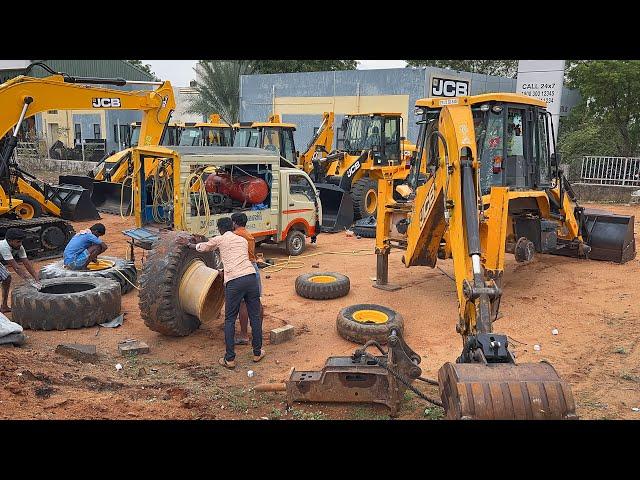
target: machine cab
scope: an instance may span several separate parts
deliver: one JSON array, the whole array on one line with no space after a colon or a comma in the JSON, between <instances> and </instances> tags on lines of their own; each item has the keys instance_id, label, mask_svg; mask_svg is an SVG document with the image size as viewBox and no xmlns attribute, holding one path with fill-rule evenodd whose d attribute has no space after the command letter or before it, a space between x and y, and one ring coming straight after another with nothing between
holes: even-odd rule
<instances>
[{"instance_id":1,"label":"machine cab","mask_svg":"<svg viewBox=\"0 0 640 480\"><path fill-rule=\"evenodd\" d=\"M232 142L232 132L231 127L219 125L212 125L204 123L186 123L185 129L181 136L179 146L231 146Z\"/></svg>"},{"instance_id":2,"label":"machine cab","mask_svg":"<svg viewBox=\"0 0 640 480\"><path fill-rule=\"evenodd\" d=\"M277 152L281 156L293 164L297 164L297 154L295 147L293 133L296 129L296 125L290 124L282 123L279 115L275 115L270 117L268 122L241 122L234 125L235 134L233 147L255 147Z\"/></svg>"},{"instance_id":3,"label":"machine cab","mask_svg":"<svg viewBox=\"0 0 640 480\"><path fill-rule=\"evenodd\" d=\"M182 132L184 129L183 125L176 123L171 123L164 129L160 143L163 146L177 146L180 142ZM137 146L140 138L141 122L136 122L131 124L131 136L127 143L129 148Z\"/></svg>"},{"instance_id":4,"label":"machine cab","mask_svg":"<svg viewBox=\"0 0 640 480\"><path fill-rule=\"evenodd\" d=\"M369 114L358 114L346 115L343 120L338 140L337 149L353 155L358 155L364 150L371 150L373 154L373 162L375 166L384 166L401 163L401 113L371 113Z\"/></svg>"}]
</instances>

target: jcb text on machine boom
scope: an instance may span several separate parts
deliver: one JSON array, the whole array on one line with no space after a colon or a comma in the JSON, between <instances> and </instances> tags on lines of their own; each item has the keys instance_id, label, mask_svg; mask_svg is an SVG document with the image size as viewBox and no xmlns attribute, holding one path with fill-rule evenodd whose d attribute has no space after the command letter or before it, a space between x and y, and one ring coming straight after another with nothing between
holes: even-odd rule
<instances>
[{"instance_id":1,"label":"jcb text on machine boom","mask_svg":"<svg viewBox=\"0 0 640 480\"><path fill-rule=\"evenodd\" d=\"M530 260L535 251L583 256L596 253L595 258L625 261L635 256L635 241L633 237L633 218L585 211L575 203L568 183L559 171L552 129L545 103L527 96L512 94L487 94L450 100L426 99L418 101L421 124L418 153L406 182L380 180L376 251L378 255L377 286L387 288L388 253L392 247L404 249L403 263L407 266L424 265L435 267L438 258L453 258L460 319L456 327L463 339L462 352L455 363L446 363L438 372L441 396L448 418L504 419L552 419L575 418L575 407L570 388L548 363L517 364L508 347L507 335L493 333L493 324L499 309L505 252L514 252L517 260ZM420 173L422 163L427 167L426 175Z\"/></svg>"}]
</instances>

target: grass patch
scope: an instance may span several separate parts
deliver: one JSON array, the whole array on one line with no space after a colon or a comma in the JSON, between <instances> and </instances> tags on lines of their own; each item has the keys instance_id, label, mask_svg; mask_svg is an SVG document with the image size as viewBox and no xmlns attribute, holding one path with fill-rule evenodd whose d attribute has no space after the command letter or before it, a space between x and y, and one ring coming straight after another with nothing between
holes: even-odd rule
<instances>
[{"instance_id":1,"label":"grass patch","mask_svg":"<svg viewBox=\"0 0 640 480\"><path fill-rule=\"evenodd\" d=\"M273 407L269 415L269 419L274 420L280 419L282 416L282 412L279 408Z\"/></svg>"},{"instance_id":2,"label":"grass patch","mask_svg":"<svg viewBox=\"0 0 640 480\"><path fill-rule=\"evenodd\" d=\"M388 415L376 413L375 411L369 408L363 407L356 407L352 412L349 419L358 420L390 420L390 416Z\"/></svg>"},{"instance_id":3,"label":"grass patch","mask_svg":"<svg viewBox=\"0 0 640 480\"><path fill-rule=\"evenodd\" d=\"M320 411L314 412L308 412L301 410L293 410L292 415L293 419L300 420L323 420L327 419L326 414Z\"/></svg>"},{"instance_id":4,"label":"grass patch","mask_svg":"<svg viewBox=\"0 0 640 480\"><path fill-rule=\"evenodd\" d=\"M245 393L243 389L238 389L231 391L228 395L229 407L234 411L244 413L248 412L249 405L247 401L244 397L244 393Z\"/></svg>"},{"instance_id":5,"label":"grass patch","mask_svg":"<svg viewBox=\"0 0 640 480\"><path fill-rule=\"evenodd\" d=\"M426 419L433 420L439 420L445 417L445 410L441 407L435 406L433 407L428 407L424 410L423 415Z\"/></svg>"},{"instance_id":6,"label":"grass patch","mask_svg":"<svg viewBox=\"0 0 640 480\"><path fill-rule=\"evenodd\" d=\"M627 372L623 372L620 376L621 379L638 383L640 380L637 376L633 375L632 374Z\"/></svg>"}]
</instances>

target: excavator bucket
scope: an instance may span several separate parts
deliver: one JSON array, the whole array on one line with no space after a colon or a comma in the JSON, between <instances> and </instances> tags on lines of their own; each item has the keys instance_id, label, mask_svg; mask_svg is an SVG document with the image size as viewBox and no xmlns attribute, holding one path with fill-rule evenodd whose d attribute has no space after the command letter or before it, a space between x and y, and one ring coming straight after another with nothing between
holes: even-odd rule
<instances>
[{"instance_id":1,"label":"excavator bucket","mask_svg":"<svg viewBox=\"0 0 640 480\"><path fill-rule=\"evenodd\" d=\"M93 188L93 192L91 198L92 201L100 212L115 214L120 214L121 212L126 215L131 210L132 193L130 185L124 185L120 183L101 181L95 181Z\"/></svg>"},{"instance_id":2,"label":"excavator bucket","mask_svg":"<svg viewBox=\"0 0 640 480\"><path fill-rule=\"evenodd\" d=\"M610 261L618 263L624 263L635 258L636 250L634 232L634 216L620 215L604 211L592 209L584 209L584 229L583 238L591 248L589 255L590 259Z\"/></svg>"},{"instance_id":3,"label":"excavator bucket","mask_svg":"<svg viewBox=\"0 0 640 480\"><path fill-rule=\"evenodd\" d=\"M546 420L577 419L574 400L569 385L561 379L551 364L545 362L520 364L502 363L453 363L447 362L440 369L438 375L440 394L448 419L501 420Z\"/></svg>"},{"instance_id":4,"label":"excavator bucket","mask_svg":"<svg viewBox=\"0 0 640 480\"><path fill-rule=\"evenodd\" d=\"M333 184L325 183L316 183L315 186L319 191L322 208L322 218L321 231L331 233L342 231L351 226L354 221L354 214L353 201L351 195L341 188Z\"/></svg>"},{"instance_id":5,"label":"excavator bucket","mask_svg":"<svg viewBox=\"0 0 640 480\"><path fill-rule=\"evenodd\" d=\"M61 211L60 217L66 220L77 221L100 219L100 216L91 200L91 190L87 189L75 184L70 184L48 185L44 186L43 194L46 200L51 201L59 207Z\"/></svg>"}]
</instances>

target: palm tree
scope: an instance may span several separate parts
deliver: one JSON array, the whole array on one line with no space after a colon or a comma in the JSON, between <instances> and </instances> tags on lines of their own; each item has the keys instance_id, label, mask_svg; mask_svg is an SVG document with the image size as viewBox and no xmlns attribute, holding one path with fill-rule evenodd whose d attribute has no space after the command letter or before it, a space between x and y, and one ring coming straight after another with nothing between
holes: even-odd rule
<instances>
[{"instance_id":1,"label":"palm tree","mask_svg":"<svg viewBox=\"0 0 640 480\"><path fill-rule=\"evenodd\" d=\"M212 113L218 113L226 123L231 124L239 121L239 100L240 76L250 74L255 71L254 62L247 60L200 60L196 68L198 75L194 88L197 92L195 98L191 101L187 110L188 113L199 113L207 117Z\"/></svg>"}]
</instances>

